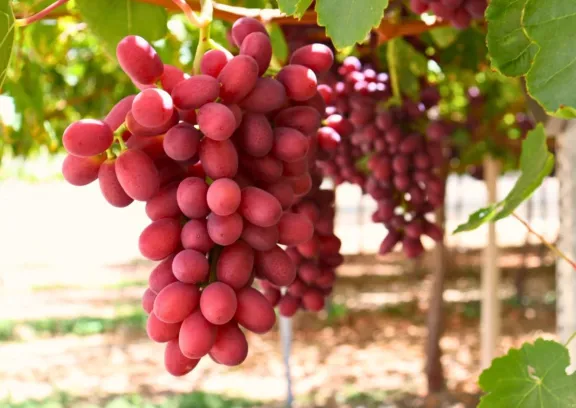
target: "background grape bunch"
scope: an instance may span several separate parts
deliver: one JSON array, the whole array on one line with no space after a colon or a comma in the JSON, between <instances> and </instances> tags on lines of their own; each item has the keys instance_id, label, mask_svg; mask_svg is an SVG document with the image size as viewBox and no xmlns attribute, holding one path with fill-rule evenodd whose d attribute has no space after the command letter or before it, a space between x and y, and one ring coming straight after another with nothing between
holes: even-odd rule
<instances>
[{"instance_id":1,"label":"background grape bunch","mask_svg":"<svg viewBox=\"0 0 576 408\"><path fill-rule=\"evenodd\" d=\"M269 296L299 282L302 287L303 306L310 310L319 310L334 281L334 268L341 263L340 242L333 234L334 193L318 189L323 177L316 166L317 132L326 107L317 89L317 75L327 71L333 63L333 53L328 47L317 44L301 47L293 53L290 62L274 76L265 76L272 57L271 41L263 25L255 19L241 17L232 27L231 36L239 51L237 57L218 49L208 51L202 57L199 74L189 75L175 67L163 63L151 45L138 36L125 37L117 46L117 57L121 66L141 92L120 100L103 120L83 119L69 125L62 138L68 154L62 170L67 182L79 186L98 180L104 198L114 207L126 207L136 200L146 202L146 213L151 222L141 233L138 243L143 257L159 262L150 275L149 284L141 303L148 314L147 333L154 342L165 343L165 364L167 371L176 376L188 374L206 354L217 363L232 366L243 363L249 348L242 328L257 333L266 333L275 325L274 300ZM304 258L319 270L319 275L301 281ZM262 284L264 295L252 286L255 278Z\"/></svg>"},{"instance_id":2,"label":"background grape bunch","mask_svg":"<svg viewBox=\"0 0 576 408\"><path fill-rule=\"evenodd\" d=\"M389 232L380 247L380 254L390 253L400 241L407 257L415 258L425 251L420 238L425 234L437 242L443 238L443 230L429 219L430 213L443 205L445 184L442 174L442 166L446 163L443 143L450 134L450 125L441 121L431 121L428 116L429 110L438 103L440 96L436 89L429 85L422 87L419 103L405 97L400 103L389 104L392 93L389 75L366 67L355 57L347 57L334 75L325 75L319 88L327 105L325 124L318 132L319 145L324 147L320 166L326 176L333 178L336 184L348 182L361 186L364 192L372 196L378 202L378 208L372 217L374 222L383 223Z\"/></svg>"},{"instance_id":3,"label":"background grape bunch","mask_svg":"<svg viewBox=\"0 0 576 408\"><path fill-rule=\"evenodd\" d=\"M410 0L410 8L414 13L421 14L428 12L434 13L438 17L443 20L449 21L454 27L461 29L467 28L471 24L474 19L482 19L486 10L488 2L487 0Z\"/></svg>"}]
</instances>

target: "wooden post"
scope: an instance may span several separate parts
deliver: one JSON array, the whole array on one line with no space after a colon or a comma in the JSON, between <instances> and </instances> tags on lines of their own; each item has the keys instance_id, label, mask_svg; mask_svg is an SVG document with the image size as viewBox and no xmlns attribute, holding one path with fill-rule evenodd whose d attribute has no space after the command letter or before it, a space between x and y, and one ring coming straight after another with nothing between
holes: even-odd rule
<instances>
[{"instance_id":1,"label":"wooden post","mask_svg":"<svg viewBox=\"0 0 576 408\"><path fill-rule=\"evenodd\" d=\"M498 264L498 248L495 222L488 224L487 244L484 253L481 281L481 320L480 324L481 342L481 369L488 368L494 358L501 326L500 305L500 300L498 295L500 276ZM490 205L497 202L497 183L500 167L499 162L488 156L484 159L484 177L487 190L487 204Z\"/></svg>"},{"instance_id":2,"label":"wooden post","mask_svg":"<svg viewBox=\"0 0 576 408\"><path fill-rule=\"evenodd\" d=\"M560 226L558 248L571 259L576 259L576 143L576 121L572 120L567 123L563 131L557 134L557 146L556 150L557 168L557 175L559 182L559 204ZM557 307L557 332L561 342L566 342L576 331L576 271L564 260L557 258L556 263ZM569 346L572 364L571 369L576 368L576 341L572 341Z\"/></svg>"}]
</instances>

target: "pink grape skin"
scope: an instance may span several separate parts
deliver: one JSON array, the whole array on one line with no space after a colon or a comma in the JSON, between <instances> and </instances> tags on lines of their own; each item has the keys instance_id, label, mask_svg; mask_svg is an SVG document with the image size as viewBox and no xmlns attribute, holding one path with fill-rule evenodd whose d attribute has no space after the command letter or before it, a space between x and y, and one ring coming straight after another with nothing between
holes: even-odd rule
<instances>
[{"instance_id":1,"label":"pink grape skin","mask_svg":"<svg viewBox=\"0 0 576 408\"><path fill-rule=\"evenodd\" d=\"M139 93L135 98L133 102L131 111L133 116L136 121L145 127L150 128L156 128L161 126L168 122L174 113L174 106L170 94L163 90L155 88L150 88Z\"/></svg>"},{"instance_id":2,"label":"pink grape skin","mask_svg":"<svg viewBox=\"0 0 576 408\"><path fill-rule=\"evenodd\" d=\"M222 178L214 181L209 187L207 193L207 202L208 206L212 212L218 215L223 216L231 215L233 213L238 209L241 199L241 191L238 185L234 180L226 178Z\"/></svg>"},{"instance_id":3,"label":"pink grape skin","mask_svg":"<svg viewBox=\"0 0 576 408\"><path fill-rule=\"evenodd\" d=\"M189 373L196 367L200 360L198 359L190 359L183 355L180 349L178 339L170 340L166 345L164 355L164 365L167 372L173 376L180 377Z\"/></svg>"},{"instance_id":4,"label":"pink grape skin","mask_svg":"<svg viewBox=\"0 0 576 408\"><path fill-rule=\"evenodd\" d=\"M325 304L324 296L322 292L315 288L308 288L302 297L302 303L304 307L308 310L315 311L319 311L323 309Z\"/></svg>"},{"instance_id":5,"label":"pink grape skin","mask_svg":"<svg viewBox=\"0 0 576 408\"><path fill-rule=\"evenodd\" d=\"M149 338L155 342L160 343L165 343L169 341L177 338L179 333L181 324L179 323L166 323L162 321L152 312L148 317L146 328L147 332Z\"/></svg>"},{"instance_id":6,"label":"pink grape skin","mask_svg":"<svg viewBox=\"0 0 576 408\"><path fill-rule=\"evenodd\" d=\"M157 194L148 201L146 203L145 210L147 215L152 221L164 218L174 218L179 216L181 212L177 202L177 195L178 183L174 182L162 187Z\"/></svg>"},{"instance_id":7,"label":"pink grape skin","mask_svg":"<svg viewBox=\"0 0 576 408\"><path fill-rule=\"evenodd\" d=\"M237 306L237 300L234 290L228 285L222 282L213 282L203 289L200 299L200 309L204 317L211 323L217 325L223 325L231 321L236 312Z\"/></svg>"},{"instance_id":8,"label":"pink grape skin","mask_svg":"<svg viewBox=\"0 0 576 408\"><path fill-rule=\"evenodd\" d=\"M282 161L270 155L258 158L249 156L242 156L240 166L249 171L252 179L254 182L273 183L281 179L283 170L283 165Z\"/></svg>"},{"instance_id":9,"label":"pink grape skin","mask_svg":"<svg viewBox=\"0 0 576 408\"><path fill-rule=\"evenodd\" d=\"M166 123L159 127L153 128L148 128L136 121L131 111L126 115L126 126L129 131L134 135L148 137L162 135L166 132L173 126L177 124L179 120L179 116L178 111L174 110L170 119ZM132 136L129 141L133 139Z\"/></svg>"},{"instance_id":10,"label":"pink grape skin","mask_svg":"<svg viewBox=\"0 0 576 408\"><path fill-rule=\"evenodd\" d=\"M207 176L214 180L221 178L232 178L237 175L238 167L238 155L235 147L231 140L217 141L207 138L201 139L199 153L203 168Z\"/></svg>"},{"instance_id":11,"label":"pink grape skin","mask_svg":"<svg viewBox=\"0 0 576 408\"><path fill-rule=\"evenodd\" d=\"M74 156L69 154L65 158L62 164L62 173L66 181L72 185L77 186L82 186L90 184L98 178L99 170L106 157L105 155L100 155L89 157L82 157Z\"/></svg>"},{"instance_id":12,"label":"pink grape skin","mask_svg":"<svg viewBox=\"0 0 576 408\"><path fill-rule=\"evenodd\" d=\"M280 314L285 317L291 317L295 315L299 308L301 303L300 299L289 294L285 294L280 300L278 304L278 309Z\"/></svg>"},{"instance_id":13,"label":"pink grape skin","mask_svg":"<svg viewBox=\"0 0 576 408\"><path fill-rule=\"evenodd\" d=\"M242 233L241 238L257 251L266 251L275 247L278 242L278 229L276 225L269 227L261 227L245 222L244 225L244 229Z\"/></svg>"},{"instance_id":14,"label":"pink grape skin","mask_svg":"<svg viewBox=\"0 0 576 408\"><path fill-rule=\"evenodd\" d=\"M217 261L216 270L216 274L218 281L227 284L236 291L247 285L251 277L251 273L253 269L254 261L254 253L248 244L240 240L232 244L223 248Z\"/></svg>"},{"instance_id":15,"label":"pink grape skin","mask_svg":"<svg viewBox=\"0 0 576 408\"><path fill-rule=\"evenodd\" d=\"M200 69L202 74L217 78L220 73L225 66L231 58L223 51L213 49L215 50L210 50L205 53L201 61L201 65Z\"/></svg>"},{"instance_id":16,"label":"pink grape skin","mask_svg":"<svg viewBox=\"0 0 576 408\"><path fill-rule=\"evenodd\" d=\"M240 125L242 121L243 116L243 112L241 108L236 104L227 104L226 106L232 111L235 119L235 128L237 129Z\"/></svg>"},{"instance_id":17,"label":"pink grape skin","mask_svg":"<svg viewBox=\"0 0 576 408\"><path fill-rule=\"evenodd\" d=\"M287 210L293 204L295 199L294 192L290 184L286 182L283 181L270 185L266 187L266 191L273 195L278 201L281 205L283 210Z\"/></svg>"},{"instance_id":18,"label":"pink grape skin","mask_svg":"<svg viewBox=\"0 0 576 408\"><path fill-rule=\"evenodd\" d=\"M306 158L301 160L288 163L284 163L283 168L283 176L288 177L293 177L300 176L308 172L309 168L309 160Z\"/></svg>"},{"instance_id":19,"label":"pink grape skin","mask_svg":"<svg viewBox=\"0 0 576 408\"><path fill-rule=\"evenodd\" d=\"M254 32L247 35L244 39L240 47L240 55L247 55L253 58L257 63L259 68L258 75L261 76L266 72L270 63L272 56L272 47L270 39L268 35L260 32Z\"/></svg>"},{"instance_id":20,"label":"pink grape skin","mask_svg":"<svg viewBox=\"0 0 576 408\"><path fill-rule=\"evenodd\" d=\"M276 198L271 194L259 188L250 186L243 189L242 192L242 200L239 208L239 212L246 220L255 225L262 227L269 227L277 224L282 214L282 207Z\"/></svg>"},{"instance_id":21,"label":"pink grape skin","mask_svg":"<svg viewBox=\"0 0 576 408\"><path fill-rule=\"evenodd\" d=\"M238 213L234 213L228 216L219 216L213 213L207 217L207 229L210 237L214 243L224 246L230 245L239 239L242 233L243 225L242 217Z\"/></svg>"},{"instance_id":22,"label":"pink grape skin","mask_svg":"<svg viewBox=\"0 0 576 408\"><path fill-rule=\"evenodd\" d=\"M255 254L255 267L256 271L259 275L264 277L273 284L277 286L288 286L293 282L296 276L296 269L291 259L284 250L277 246L267 251L257 251Z\"/></svg>"},{"instance_id":23,"label":"pink grape skin","mask_svg":"<svg viewBox=\"0 0 576 408\"><path fill-rule=\"evenodd\" d=\"M161 260L167 257L177 250L180 245L180 225L178 221L172 218L166 218L154 221L144 229L139 238L139 249L143 256L151 260Z\"/></svg>"},{"instance_id":24,"label":"pink grape skin","mask_svg":"<svg viewBox=\"0 0 576 408\"><path fill-rule=\"evenodd\" d=\"M65 129L62 139L63 145L67 152L76 156L86 157L99 155L107 150L112 144L114 137L112 130L105 122L93 119L82 119L72 123Z\"/></svg>"},{"instance_id":25,"label":"pink grape skin","mask_svg":"<svg viewBox=\"0 0 576 408\"><path fill-rule=\"evenodd\" d=\"M219 327L218 326L216 340L209 353L209 355L213 361L226 366L236 366L242 363L246 358L248 354L248 344L245 335L235 322L231 322Z\"/></svg>"},{"instance_id":26,"label":"pink grape skin","mask_svg":"<svg viewBox=\"0 0 576 408\"><path fill-rule=\"evenodd\" d=\"M209 272L209 264L205 255L201 252L191 249L184 249L175 255L172 265L172 270L175 277L181 282L191 284L195 284L203 282L208 278Z\"/></svg>"},{"instance_id":27,"label":"pink grape skin","mask_svg":"<svg viewBox=\"0 0 576 408\"><path fill-rule=\"evenodd\" d=\"M181 322L198 307L200 298L200 292L197 286L178 282L174 282L163 289L159 292L154 303L154 313L158 319L166 323L177 323Z\"/></svg>"},{"instance_id":28,"label":"pink grape skin","mask_svg":"<svg viewBox=\"0 0 576 408\"><path fill-rule=\"evenodd\" d=\"M216 100L220 92L220 85L216 79L207 75L196 75L178 83L171 92L171 96L174 104L178 109L183 110L198 109L205 104Z\"/></svg>"},{"instance_id":29,"label":"pink grape skin","mask_svg":"<svg viewBox=\"0 0 576 408\"><path fill-rule=\"evenodd\" d=\"M275 157L285 162L292 162L302 160L308 152L309 148L309 141L307 137L295 129L284 127L278 127L274 129L274 145L272 151Z\"/></svg>"},{"instance_id":30,"label":"pink grape skin","mask_svg":"<svg viewBox=\"0 0 576 408\"><path fill-rule=\"evenodd\" d=\"M143 152L138 150L129 149L121 153L117 158L115 167L118 180L127 195L136 200L142 201L146 201L153 197L159 190L160 184L159 173L151 158Z\"/></svg>"},{"instance_id":31,"label":"pink grape skin","mask_svg":"<svg viewBox=\"0 0 576 408\"><path fill-rule=\"evenodd\" d=\"M144 293L142 297L142 307L144 311L148 314L149 314L153 311L154 303L155 300L157 296L150 288L147 288Z\"/></svg>"},{"instance_id":32,"label":"pink grape skin","mask_svg":"<svg viewBox=\"0 0 576 408\"><path fill-rule=\"evenodd\" d=\"M280 244L288 246L295 246L303 243L311 239L314 233L314 226L308 218L304 215L290 212L285 212L278 223L279 239Z\"/></svg>"},{"instance_id":33,"label":"pink grape skin","mask_svg":"<svg viewBox=\"0 0 576 408\"><path fill-rule=\"evenodd\" d=\"M262 334L271 330L276 321L274 310L266 298L258 291L251 287L246 287L237 292L237 310L235 316L235 320L241 325L247 329L255 333Z\"/></svg>"},{"instance_id":34,"label":"pink grape skin","mask_svg":"<svg viewBox=\"0 0 576 408\"><path fill-rule=\"evenodd\" d=\"M120 184L117 177L116 170L116 159L109 159L102 163L100 166L98 174L98 178L100 190L103 196L108 203L115 207L121 208L126 207L131 204L134 200L128 196Z\"/></svg>"},{"instance_id":35,"label":"pink grape skin","mask_svg":"<svg viewBox=\"0 0 576 408\"><path fill-rule=\"evenodd\" d=\"M253 18L247 17L242 17L234 22L231 31L232 38L234 42L237 47L241 47L244 40L248 35L255 32L259 32L268 35L268 34L263 24L259 21Z\"/></svg>"},{"instance_id":36,"label":"pink grape skin","mask_svg":"<svg viewBox=\"0 0 576 408\"><path fill-rule=\"evenodd\" d=\"M152 84L158 80L163 75L164 66L160 58L152 46L142 37L132 35L123 38L118 44L116 51L116 55L119 63L123 70L133 79L139 83L144 84Z\"/></svg>"},{"instance_id":37,"label":"pink grape skin","mask_svg":"<svg viewBox=\"0 0 576 408\"><path fill-rule=\"evenodd\" d=\"M197 124L197 117L196 110L194 109L185 110L177 109L178 115L180 120L186 123L193 125Z\"/></svg>"},{"instance_id":38,"label":"pink grape skin","mask_svg":"<svg viewBox=\"0 0 576 408\"><path fill-rule=\"evenodd\" d=\"M317 80L316 76L312 70L302 65L288 65L283 67L275 78L282 83L286 89L288 97L296 101L306 101L312 98L317 93Z\"/></svg>"},{"instance_id":39,"label":"pink grape skin","mask_svg":"<svg viewBox=\"0 0 576 408\"><path fill-rule=\"evenodd\" d=\"M207 216L210 211L206 199L206 195L209 187L203 179L196 177L189 177L180 182L177 192L177 202L179 207L183 214L190 218L202 218Z\"/></svg>"},{"instance_id":40,"label":"pink grape skin","mask_svg":"<svg viewBox=\"0 0 576 408\"><path fill-rule=\"evenodd\" d=\"M179 335L179 345L183 355L192 359L198 359L208 354L216 339L217 328L204 318L200 310L196 310L182 322Z\"/></svg>"},{"instance_id":41,"label":"pink grape skin","mask_svg":"<svg viewBox=\"0 0 576 408\"><path fill-rule=\"evenodd\" d=\"M247 96L252 91L256 84L258 77L258 65L252 57L245 55L238 55L228 62L217 77L221 85L220 92L220 96L223 102L228 103L235 103L239 102Z\"/></svg>"},{"instance_id":42,"label":"pink grape skin","mask_svg":"<svg viewBox=\"0 0 576 408\"><path fill-rule=\"evenodd\" d=\"M163 141L163 148L169 158L178 161L184 161L193 158L197 153L202 135L193 125L186 123L179 123L170 129L165 135Z\"/></svg>"},{"instance_id":43,"label":"pink grape skin","mask_svg":"<svg viewBox=\"0 0 576 408\"><path fill-rule=\"evenodd\" d=\"M240 102L240 106L245 110L256 113L268 113L279 109L286 104L287 100L286 91L284 87L280 82L273 78L268 77L258 78L258 79L253 90Z\"/></svg>"},{"instance_id":44,"label":"pink grape skin","mask_svg":"<svg viewBox=\"0 0 576 408\"><path fill-rule=\"evenodd\" d=\"M225 105L216 102L204 104L197 112L197 119L200 130L205 136L213 140L220 141L226 140L230 138L236 128L236 119L233 112Z\"/></svg>"},{"instance_id":45,"label":"pink grape skin","mask_svg":"<svg viewBox=\"0 0 576 408\"><path fill-rule=\"evenodd\" d=\"M311 44L299 48L293 53L290 59L290 64L295 64L307 67L313 70L316 74L328 71L334 62L334 56L332 50L324 44Z\"/></svg>"},{"instance_id":46,"label":"pink grape skin","mask_svg":"<svg viewBox=\"0 0 576 408\"><path fill-rule=\"evenodd\" d=\"M282 295L279 289L277 289L272 287L270 288L266 288L263 292L264 296L273 307L277 306L280 299Z\"/></svg>"},{"instance_id":47,"label":"pink grape skin","mask_svg":"<svg viewBox=\"0 0 576 408\"><path fill-rule=\"evenodd\" d=\"M116 131L126 120L126 115L131 111L133 102L136 96L137 95L130 95L125 97L115 104L113 108L109 112L106 116L103 121L109 126L112 131Z\"/></svg>"},{"instance_id":48,"label":"pink grape skin","mask_svg":"<svg viewBox=\"0 0 576 408\"><path fill-rule=\"evenodd\" d=\"M185 224L181 232L181 240L182 244L185 249L192 249L206 254L215 245L208 233L206 219L192 219Z\"/></svg>"},{"instance_id":49,"label":"pink grape skin","mask_svg":"<svg viewBox=\"0 0 576 408\"><path fill-rule=\"evenodd\" d=\"M282 127L293 128L306 135L316 132L321 125L321 116L315 109L307 106L296 106L284 109L278 113L274 119L274 122L277 127Z\"/></svg>"},{"instance_id":50,"label":"pink grape skin","mask_svg":"<svg viewBox=\"0 0 576 408\"><path fill-rule=\"evenodd\" d=\"M164 288L170 284L177 281L177 280L172 271L172 265L174 256L169 256L160 262L152 271L149 276L148 283L150 289L156 293L158 293Z\"/></svg>"},{"instance_id":51,"label":"pink grape skin","mask_svg":"<svg viewBox=\"0 0 576 408\"><path fill-rule=\"evenodd\" d=\"M184 80L189 78L190 76L178 68L174 66L168 64L164 64L164 70L160 80L162 88L168 93L170 94L178 83Z\"/></svg>"},{"instance_id":52,"label":"pink grape skin","mask_svg":"<svg viewBox=\"0 0 576 408\"><path fill-rule=\"evenodd\" d=\"M243 117L240 126L234 136L234 138L240 148L249 155L255 157L262 157L268 154L272 149L274 142L273 130L268 119L262 114L247 112Z\"/></svg>"},{"instance_id":53,"label":"pink grape skin","mask_svg":"<svg viewBox=\"0 0 576 408\"><path fill-rule=\"evenodd\" d=\"M317 279L321 276L321 272L319 268L314 263L310 262L305 262L299 266L298 271L298 275L301 280L307 284L311 284L315 283Z\"/></svg>"}]
</instances>

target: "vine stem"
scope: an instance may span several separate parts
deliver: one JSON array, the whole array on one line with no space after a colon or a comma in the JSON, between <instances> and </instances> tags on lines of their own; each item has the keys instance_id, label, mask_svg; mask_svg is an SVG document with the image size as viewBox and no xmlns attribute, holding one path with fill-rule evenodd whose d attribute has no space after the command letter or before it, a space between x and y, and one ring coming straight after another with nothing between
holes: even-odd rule
<instances>
[{"instance_id":1,"label":"vine stem","mask_svg":"<svg viewBox=\"0 0 576 408\"><path fill-rule=\"evenodd\" d=\"M398 75L397 45L396 40L392 40L388 43L387 52L387 59L389 70L392 89L393 100L397 103L400 104L402 100Z\"/></svg>"},{"instance_id":2,"label":"vine stem","mask_svg":"<svg viewBox=\"0 0 576 408\"><path fill-rule=\"evenodd\" d=\"M200 28L205 27L207 23L203 19L199 17L185 0L171 0L177 7L181 9L181 10L193 26Z\"/></svg>"},{"instance_id":3,"label":"vine stem","mask_svg":"<svg viewBox=\"0 0 576 408\"><path fill-rule=\"evenodd\" d=\"M31 24L44 18L55 9L67 3L70 0L58 0L39 12L28 17L16 19L16 26L26 26Z\"/></svg>"},{"instance_id":4,"label":"vine stem","mask_svg":"<svg viewBox=\"0 0 576 408\"><path fill-rule=\"evenodd\" d=\"M564 346L567 347L568 347L570 343L574 340L575 337L576 339L576 332L574 332L565 343Z\"/></svg>"},{"instance_id":5,"label":"vine stem","mask_svg":"<svg viewBox=\"0 0 576 408\"><path fill-rule=\"evenodd\" d=\"M572 260L565 254L553 244L546 240L542 235L535 231L533 229L526 221L515 213L510 214L526 227L528 231L538 238L542 243L554 253L558 256L563 259L571 265L574 270L576 270L576 263Z\"/></svg>"}]
</instances>

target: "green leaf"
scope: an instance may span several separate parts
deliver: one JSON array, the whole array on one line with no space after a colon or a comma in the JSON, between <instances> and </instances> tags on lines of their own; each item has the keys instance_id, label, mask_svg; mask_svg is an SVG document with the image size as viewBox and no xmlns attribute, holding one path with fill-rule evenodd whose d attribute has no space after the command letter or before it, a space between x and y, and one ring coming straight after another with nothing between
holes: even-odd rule
<instances>
[{"instance_id":1,"label":"green leaf","mask_svg":"<svg viewBox=\"0 0 576 408\"><path fill-rule=\"evenodd\" d=\"M486 13L486 17L488 29L486 40L492 63L492 66L503 74L509 76L518 76L526 74L529 70L538 48L527 36L522 26L522 16L527 0L492 0L489 4Z\"/></svg>"},{"instance_id":2,"label":"green leaf","mask_svg":"<svg viewBox=\"0 0 576 408\"><path fill-rule=\"evenodd\" d=\"M14 42L14 38L15 24L14 17L10 3L10 0L0 0L0 90L6 77Z\"/></svg>"},{"instance_id":3,"label":"green leaf","mask_svg":"<svg viewBox=\"0 0 576 408\"><path fill-rule=\"evenodd\" d=\"M128 35L138 35L150 42L163 38L167 32L167 12L163 7L134 0L76 0L77 8L93 33L103 41L108 51L114 56L117 43L124 37Z\"/></svg>"},{"instance_id":4,"label":"green leaf","mask_svg":"<svg viewBox=\"0 0 576 408\"><path fill-rule=\"evenodd\" d=\"M396 65L396 74L398 78L401 93L415 99L419 98L420 86L420 78L427 74L428 61L426 57L415 49L409 43L399 38L394 40L395 44L394 50L395 54L396 64L390 64L390 67Z\"/></svg>"},{"instance_id":5,"label":"green leaf","mask_svg":"<svg viewBox=\"0 0 576 408\"><path fill-rule=\"evenodd\" d=\"M278 0L279 7L282 12L288 15L294 15L299 18L303 17L302 16L310 6L313 0Z\"/></svg>"},{"instance_id":6,"label":"green leaf","mask_svg":"<svg viewBox=\"0 0 576 408\"><path fill-rule=\"evenodd\" d=\"M284 65L288 58L289 50L284 34L281 28L278 24L273 23L265 25L270 36L274 58L275 56L282 65Z\"/></svg>"},{"instance_id":7,"label":"green leaf","mask_svg":"<svg viewBox=\"0 0 576 408\"><path fill-rule=\"evenodd\" d=\"M539 124L536 128L528 133L527 137L522 144L522 150L520 160L520 167L521 175L508 195L502 201L489 207L481 209L471 215L467 222L457 227L454 233L473 230L485 223L491 221L497 221L508 216L540 186L546 176L550 174L554 166L554 156L549 151L546 142L546 138L543 125Z\"/></svg>"},{"instance_id":8,"label":"green leaf","mask_svg":"<svg viewBox=\"0 0 576 408\"><path fill-rule=\"evenodd\" d=\"M364 41L372 28L378 26L382 19L384 11L388 5L388 0L317 0L316 5L316 9L318 16L318 24L325 27L328 35L332 40L336 48L341 49Z\"/></svg>"},{"instance_id":9,"label":"green leaf","mask_svg":"<svg viewBox=\"0 0 576 408\"><path fill-rule=\"evenodd\" d=\"M576 374L566 375L566 369L570 363L569 351L563 345L553 341L537 339L534 344L525 343L520 349L511 349L507 355L493 360L492 365L481 374L479 382L480 386L487 394L482 397L478 408L533 408L537 407L550 408L571 408L576 407Z\"/></svg>"},{"instance_id":10,"label":"green leaf","mask_svg":"<svg viewBox=\"0 0 576 408\"><path fill-rule=\"evenodd\" d=\"M528 91L543 107L549 113L565 117L570 115L569 111L560 112L564 107L576 108L576 93L571 85L576 83L576 50L573 45L576 22L576 3L572 1L558 0L528 0L524 9L523 24L528 35L539 47L531 68L526 77Z\"/></svg>"},{"instance_id":11,"label":"green leaf","mask_svg":"<svg viewBox=\"0 0 576 408\"><path fill-rule=\"evenodd\" d=\"M449 64L454 68L454 72L461 76L463 70L479 71L479 66L484 63L487 54L485 34L474 27L461 31L457 39L450 46L440 51L441 67Z\"/></svg>"},{"instance_id":12,"label":"green leaf","mask_svg":"<svg viewBox=\"0 0 576 408\"><path fill-rule=\"evenodd\" d=\"M459 35L460 31L453 27L441 27L431 30L429 33L435 44L441 48L445 48L449 46L455 42Z\"/></svg>"}]
</instances>

